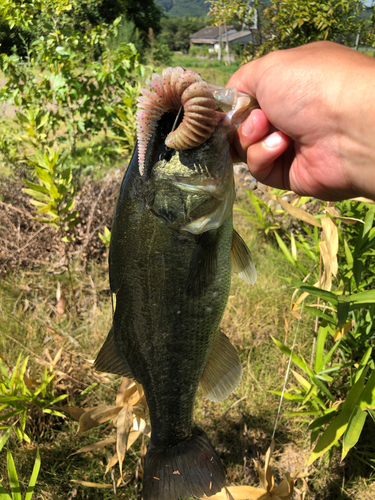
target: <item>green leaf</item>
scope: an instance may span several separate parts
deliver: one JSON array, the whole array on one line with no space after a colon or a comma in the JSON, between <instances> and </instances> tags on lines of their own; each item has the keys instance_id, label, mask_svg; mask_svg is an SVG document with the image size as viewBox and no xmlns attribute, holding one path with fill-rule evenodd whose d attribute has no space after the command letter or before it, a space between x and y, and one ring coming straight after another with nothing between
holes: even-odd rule
<instances>
[{"instance_id":1,"label":"green leaf","mask_svg":"<svg viewBox=\"0 0 375 500\"><path fill-rule=\"evenodd\" d=\"M335 306L338 302L338 298L334 293L312 286L303 284L302 282L302 285L297 287L303 292L306 292L312 295L320 297L320 298L329 302Z\"/></svg>"},{"instance_id":2,"label":"green leaf","mask_svg":"<svg viewBox=\"0 0 375 500\"><path fill-rule=\"evenodd\" d=\"M301 396L295 394L287 393L289 392L284 392L283 398L287 400L296 401L298 401L302 402L304 398ZM283 392L279 391L269 390L268 392L276 395L281 397L282 393Z\"/></svg>"},{"instance_id":3,"label":"green leaf","mask_svg":"<svg viewBox=\"0 0 375 500\"><path fill-rule=\"evenodd\" d=\"M319 308L305 305L304 308L305 310L313 315L322 319L326 321L331 324L336 324L336 322L333 317L325 313Z\"/></svg>"},{"instance_id":4,"label":"green leaf","mask_svg":"<svg viewBox=\"0 0 375 500\"><path fill-rule=\"evenodd\" d=\"M27 180L23 178L22 179L22 180L26 186L27 186L33 190L43 193L48 194L48 190L43 186Z\"/></svg>"},{"instance_id":5,"label":"green leaf","mask_svg":"<svg viewBox=\"0 0 375 500\"><path fill-rule=\"evenodd\" d=\"M351 414L349 422L343 438L343 443L342 456L341 460L343 460L351 448L357 443L361 433L367 416L367 412L363 410L358 406L356 406Z\"/></svg>"},{"instance_id":6,"label":"green leaf","mask_svg":"<svg viewBox=\"0 0 375 500\"><path fill-rule=\"evenodd\" d=\"M358 294L349 295L345 297L341 297L340 300L344 300L350 302L354 304L363 304L370 305L375 303L375 290L369 290L369 291L357 293Z\"/></svg>"},{"instance_id":7,"label":"green leaf","mask_svg":"<svg viewBox=\"0 0 375 500\"><path fill-rule=\"evenodd\" d=\"M364 389L360 395L359 404L362 409L364 408L371 407L375 407L375 370L373 370L369 379Z\"/></svg>"},{"instance_id":8,"label":"green leaf","mask_svg":"<svg viewBox=\"0 0 375 500\"><path fill-rule=\"evenodd\" d=\"M363 370L367 367L368 362L372 353L373 348L371 347L369 347L366 351L360 363L354 378L354 383L357 382L362 374Z\"/></svg>"},{"instance_id":9,"label":"green leaf","mask_svg":"<svg viewBox=\"0 0 375 500\"><path fill-rule=\"evenodd\" d=\"M7 451L7 458L8 474L13 500L22 500L20 487L16 470L13 458L9 449Z\"/></svg>"},{"instance_id":10,"label":"green leaf","mask_svg":"<svg viewBox=\"0 0 375 500\"><path fill-rule=\"evenodd\" d=\"M359 288L361 283L361 279L363 268L363 262L360 260L356 259L354 262L353 269L353 273L355 280L357 288L358 290Z\"/></svg>"},{"instance_id":11,"label":"green leaf","mask_svg":"<svg viewBox=\"0 0 375 500\"><path fill-rule=\"evenodd\" d=\"M21 190L30 196L41 202L46 202L47 204L50 200L50 198L48 195L41 192L36 191L33 189L26 189L24 188Z\"/></svg>"},{"instance_id":12,"label":"green leaf","mask_svg":"<svg viewBox=\"0 0 375 500\"><path fill-rule=\"evenodd\" d=\"M346 239L344 240L345 252L346 258L349 269L351 269L353 265L353 257L348 244L346 240Z\"/></svg>"},{"instance_id":13,"label":"green leaf","mask_svg":"<svg viewBox=\"0 0 375 500\"><path fill-rule=\"evenodd\" d=\"M330 412L316 419L309 425L309 429L312 430L317 429L321 427L327 423L332 420L333 417L337 416L337 412L335 411L330 411Z\"/></svg>"},{"instance_id":14,"label":"green leaf","mask_svg":"<svg viewBox=\"0 0 375 500\"><path fill-rule=\"evenodd\" d=\"M366 372L364 372L356 384L352 386L348 393L345 401L340 412L329 425L320 438L309 458L307 465L311 464L318 458L329 450L340 438L345 432L347 428L351 414L358 403L364 384L364 380Z\"/></svg>"},{"instance_id":15,"label":"green leaf","mask_svg":"<svg viewBox=\"0 0 375 500\"><path fill-rule=\"evenodd\" d=\"M286 245L277 232L278 231L273 231L276 238L279 246L286 258L291 264L295 265L296 263L295 258L294 260L289 250Z\"/></svg>"},{"instance_id":16,"label":"green leaf","mask_svg":"<svg viewBox=\"0 0 375 500\"><path fill-rule=\"evenodd\" d=\"M328 398L329 399L334 402L335 400L335 399L323 382L318 378L316 376L312 376L314 377L311 377L311 380L321 392L323 392Z\"/></svg>"},{"instance_id":17,"label":"green leaf","mask_svg":"<svg viewBox=\"0 0 375 500\"><path fill-rule=\"evenodd\" d=\"M306 373L310 376L310 375L313 376L314 374L304 361L302 361L294 352L292 356L292 361L298 366ZM291 350L281 342L271 336L271 338L279 349L281 350L281 352L290 358L291 352Z\"/></svg>"},{"instance_id":18,"label":"green leaf","mask_svg":"<svg viewBox=\"0 0 375 500\"><path fill-rule=\"evenodd\" d=\"M324 327L320 326L318 332L316 344L315 354L314 369L316 373L320 372L322 368L324 368L323 362L324 348L325 343L328 332L328 331L327 327ZM305 308L307 307L309 306L305 306Z\"/></svg>"},{"instance_id":19,"label":"green leaf","mask_svg":"<svg viewBox=\"0 0 375 500\"><path fill-rule=\"evenodd\" d=\"M338 302L337 307L338 327L339 331L343 327L347 320L349 309L350 304L346 302Z\"/></svg>"},{"instance_id":20,"label":"green leaf","mask_svg":"<svg viewBox=\"0 0 375 500\"><path fill-rule=\"evenodd\" d=\"M340 340L336 342L324 358L323 361L322 366L325 367L326 365L331 359L333 355L336 350L340 345L341 341L341 338Z\"/></svg>"},{"instance_id":21,"label":"green leaf","mask_svg":"<svg viewBox=\"0 0 375 500\"><path fill-rule=\"evenodd\" d=\"M9 438L10 435L12 431L13 427L14 426L10 426L7 430L2 437L0 441L0 452L4 446Z\"/></svg>"},{"instance_id":22,"label":"green leaf","mask_svg":"<svg viewBox=\"0 0 375 500\"><path fill-rule=\"evenodd\" d=\"M2 485L0 483L0 500L12 500L12 498L10 496L6 491Z\"/></svg>"}]
</instances>

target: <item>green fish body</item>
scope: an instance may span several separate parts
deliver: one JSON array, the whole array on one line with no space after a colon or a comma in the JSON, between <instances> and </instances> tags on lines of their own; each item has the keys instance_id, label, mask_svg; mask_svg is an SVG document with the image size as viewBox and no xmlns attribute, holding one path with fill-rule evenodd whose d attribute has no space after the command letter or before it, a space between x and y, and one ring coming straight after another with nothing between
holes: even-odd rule
<instances>
[{"instance_id":1,"label":"green fish body","mask_svg":"<svg viewBox=\"0 0 375 500\"><path fill-rule=\"evenodd\" d=\"M228 139L234 129L227 126L218 126L212 137L202 145L187 151L171 151L163 142L172 129L175 116L167 113L160 119L147 149L144 175L139 172L137 147L122 183L113 221L109 259L110 287L117 300L111 330L94 364L98 370L131 377L143 386L149 409L152 433L145 461L143 480L143 500L176 500L180 497L212 495L221 490L225 483L225 471L215 451L204 433L193 421L194 402L199 382L206 397L218 401L229 395L239 383L242 373L242 365L234 348L219 327L228 298L232 272L236 271L249 281L254 280L254 270L249 251L233 228L232 217L234 186Z\"/></svg>"}]
</instances>

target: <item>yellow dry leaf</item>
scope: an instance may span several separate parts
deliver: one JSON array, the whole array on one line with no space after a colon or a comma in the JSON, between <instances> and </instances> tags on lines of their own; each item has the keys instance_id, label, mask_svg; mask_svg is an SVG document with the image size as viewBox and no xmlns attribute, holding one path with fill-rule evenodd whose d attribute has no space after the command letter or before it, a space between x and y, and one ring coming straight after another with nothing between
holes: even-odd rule
<instances>
[{"instance_id":1,"label":"yellow dry leaf","mask_svg":"<svg viewBox=\"0 0 375 500\"><path fill-rule=\"evenodd\" d=\"M110 484L94 483L85 481L75 480L71 480L71 482L72 482L83 485L84 486L97 488L112 489L114 485Z\"/></svg>"},{"instance_id":2,"label":"yellow dry leaf","mask_svg":"<svg viewBox=\"0 0 375 500\"><path fill-rule=\"evenodd\" d=\"M116 449L119 461L120 474L122 477L122 464L126 453L129 434L133 421L132 405L125 405L121 410L118 415L117 428L117 440Z\"/></svg>"},{"instance_id":3,"label":"yellow dry leaf","mask_svg":"<svg viewBox=\"0 0 375 500\"><path fill-rule=\"evenodd\" d=\"M347 224L355 224L356 222L360 222L364 224L364 221L360 219L351 217L340 216L342 215L338 212L338 210L333 207L326 207L326 211L337 219Z\"/></svg>"},{"instance_id":4,"label":"yellow dry leaf","mask_svg":"<svg viewBox=\"0 0 375 500\"><path fill-rule=\"evenodd\" d=\"M210 497L209 496L210 500L271 500L271 496L264 490L262 489L249 486L233 486L225 488L215 495Z\"/></svg>"},{"instance_id":5,"label":"yellow dry leaf","mask_svg":"<svg viewBox=\"0 0 375 500\"><path fill-rule=\"evenodd\" d=\"M294 486L294 482L293 480L287 472L286 474L286 478L272 491L271 498L276 499L284 500L289 499L293 496Z\"/></svg>"},{"instance_id":6,"label":"yellow dry leaf","mask_svg":"<svg viewBox=\"0 0 375 500\"><path fill-rule=\"evenodd\" d=\"M108 471L117 464L118 460L118 456L116 452L110 459L106 467L105 473L106 475Z\"/></svg>"},{"instance_id":7,"label":"yellow dry leaf","mask_svg":"<svg viewBox=\"0 0 375 500\"><path fill-rule=\"evenodd\" d=\"M258 462L254 460L256 466L259 474L262 488L257 488L249 486L235 486L224 488L218 493L210 498L212 500L289 500L292 498L294 490L294 481L288 473L286 477L275 489L275 481L270 466L270 462L274 448L274 441L272 440L271 445L266 454L265 459L264 471Z\"/></svg>"},{"instance_id":8,"label":"yellow dry leaf","mask_svg":"<svg viewBox=\"0 0 375 500\"><path fill-rule=\"evenodd\" d=\"M352 198L353 201L357 201L365 203L374 204L375 204L375 201L364 197L355 197L357 198Z\"/></svg>"},{"instance_id":9,"label":"yellow dry leaf","mask_svg":"<svg viewBox=\"0 0 375 500\"><path fill-rule=\"evenodd\" d=\"M105 440L103 440L98 442L81 448L77 451L68 456L72 456L79 453L82 453L96 450L116 442L116 438L109 438Z\"/></svg>"},{"instance_id":10,"label":"yellow dry leaf","mask_svg":"<svg viewBox=\"0 0 375 500\"><path fill-rule=\"evenodd\" d=\"M86 412L80 417L79 421L79 425L78 432L80 433L84 432L105 422L115 417L121 411L122 407L117 406L101 405L90 410Z\"/></svg>"},{"instance_id":11,"label":"yellow dry leaf","mask_svg":"<svg viewBox=\"0 0 375 500\"><path fill-rule=\"evenodd\" d=\"M49 408L69 413L72 418L77 421L79 421L81 416L85 413L94 409L94 407L80 408L65 406L62 407L58 406L54 406Z\"/></svg>"},{"instance_id":12,"label":"yellow dry leaf","mask_svg":"<svg viewBox=\"0 0 375 500\"><path fill-rule=\"evenodd\" d=\"M330 291L332 286L332 277L331 264L331 260L329 256L327 247L325 241L320 241L319 244L320 249L323 262L324 266L324 270L321 288L325 290Z\"/></svg>"},{"instance_id":13,"label":"yellow dry leaf","mask_svg":"<svg viewBox=\"0 0 375 500\"><path fill-rule=\"evenodd\" d=\"M323 231L324 236L329 257L330 257L330 264L332 275L336 276L338 269L337 255L339 243L337 226L333 219L329 217L323 217L321 220Z\"/></svg>"},{"instance_id":14,"label":"yellow dry leaf","mask_svg":"<svg viewBox=\"0 0 375 500\"><path fill-rule=\"evenodd\" d=\"M137 390L135 382L131 379L127 377L122 377L120 385L117 392L116 399L116 406L122 406L126 404L127 404L127 400L129 397L131 395Z\"/></svg>"},{"instance_id":15,"label":"yellow dry leaf","mask_svg":"<svg viewBox=\"0 0 375 500\"><path fill-rule=\"evenodd\" d=\"M116 398L116 405L119 406L130 405L134 406L139 403L144 394L142 386L131 379L123 376Z\"/></svg>"},{"instance_id":16,"label":"yellow dry leaf","mask_svg":"<svg viewBox=\"0 0 375 500\"><path fill-rule=\"evenodd\" d=\"M312 215L304 210L294 206L287 202L282 199L283 198L276 197L277 201L284 209L287 212L294 217L317 227L321 227L321 225L317 219Z\"/></svg>"},{"instance_id":17,"label":"yellow dry leaf","mask_svg":"<svg viewBox=\"0 0 375 500\"><path fill-rule=\"evenodd\" d=\"M62 351L62 349L63 351L62 346L58 351L52 363L53 367L56 366L61 357Z\"/></svg>"},{"instance_id":18,"label":"yellow dry leaf","mask_svg":"<svg viewBox=\"0 0 375 500\"><path fill-rule=\"evenodd\" d=\"M335 331L334 337L334 341L337 341L344 337L351 329L354 325L354 321L348 321L348 322L344 324L343 328L340 330Z\"/></svg>"}]
</instances>

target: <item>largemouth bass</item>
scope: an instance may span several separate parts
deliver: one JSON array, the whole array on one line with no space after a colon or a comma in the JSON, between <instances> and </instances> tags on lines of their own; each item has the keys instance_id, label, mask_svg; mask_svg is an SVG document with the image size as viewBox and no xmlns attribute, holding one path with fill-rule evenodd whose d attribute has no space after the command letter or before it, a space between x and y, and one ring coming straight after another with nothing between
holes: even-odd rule
<instances>
[{"instance_id":1,"label":"largemouth bass","mask_svg":"<svg viewBox=\"0 0 375 500\"><path fill-rule=\"evenodd\" d=\"M163 78L154 75L151 90L143 92L138 119L138 142L122 183L113 220L109 258L110 289L116 302L112 327L95 363L95 369L133 378L143 386L148 404L152 433L145 461L143 480L143 500L176 500L180 497L212 495L221 490L225 483L225 472L220 460L205 434L193 421L193 406L199 382L204 396L215 401L221 401L236 388L242 376L242 364L235 349L219 327L228 298L232 272L239 272L241 277L251 283L255 280L255 271L248 248L233 228L232 211L234 196L233 167L229 152L229 143L235 128L254 106L250 99L238 95L234 89L225 89L209 85L194 72L168 68L163 73ZM185 111L178 118L177 114L182 105Z\"/></svg>"}]
</instances>

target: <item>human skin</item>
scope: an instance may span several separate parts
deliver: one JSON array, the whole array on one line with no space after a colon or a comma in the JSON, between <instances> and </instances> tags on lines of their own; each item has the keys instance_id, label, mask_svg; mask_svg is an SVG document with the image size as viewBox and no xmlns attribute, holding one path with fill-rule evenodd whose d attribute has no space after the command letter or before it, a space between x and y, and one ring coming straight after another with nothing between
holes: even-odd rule
<instances>
[{"instance_id":1,"label":"human skin","mask_svg":"<svg viewBox=\"0 0 375 500\"><path fill-rule=\"evenodd\" d=\"M232 76L227 85L256 98L261 109L256 109L238 129L234 142L236 153L241 160L247 162L250 170L256 179L273 187L292 190L299 194L332 201L361 196L375 199L375 59L333 42L316 42L301 47L274 52L243 66Z\"/></svg>"}]
</instances>

